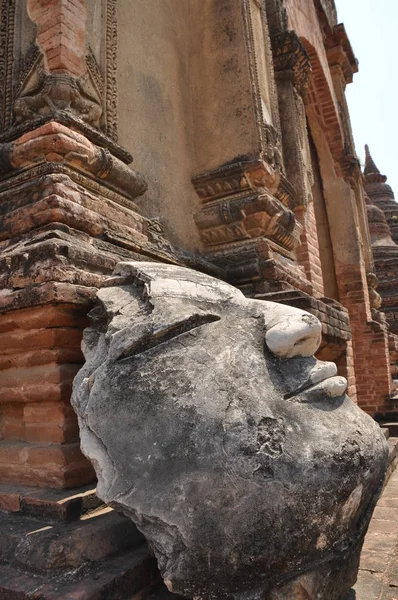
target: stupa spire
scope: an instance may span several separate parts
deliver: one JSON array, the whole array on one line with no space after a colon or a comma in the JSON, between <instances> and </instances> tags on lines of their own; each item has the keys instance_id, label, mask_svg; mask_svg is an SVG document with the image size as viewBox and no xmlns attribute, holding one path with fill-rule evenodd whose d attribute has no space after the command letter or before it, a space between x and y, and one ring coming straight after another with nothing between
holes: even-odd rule
<instances>
[{"instance_id":1,"label":"stupa spire","mask_svg":"<svg viewBox=\"0 0 398 600\"><path fill-rule=\"evenodd\" d=\"M364 174L366 175L375 173L380 174L380 172L375 163L371 155L369 149L369 147L366 143L365 148L365 165Z\"/></svg>"},{"instance_id":2,"label":"stupa spire","mask_svg":"<svg viewBox=\"0 0 398 600\"><path fill-rule=\"evenodd\" d=\"M364 173L365 177L368 182L378 182L383 183L387 180L386 176L381 174L374 161L370 153L369 147L366 143L365 148L365 164Z\"/></svg>"}]
</instances>

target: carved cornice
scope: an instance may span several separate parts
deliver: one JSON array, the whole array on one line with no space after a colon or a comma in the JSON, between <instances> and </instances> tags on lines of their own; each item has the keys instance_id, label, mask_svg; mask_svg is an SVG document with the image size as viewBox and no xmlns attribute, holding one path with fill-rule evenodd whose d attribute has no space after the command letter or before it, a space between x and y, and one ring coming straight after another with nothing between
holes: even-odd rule
<instances>
[{"instance_id":1,"label":"carved cornice","mask_svg":"<svg viewBox=\"0 0 398 600\"><path fill-rule=\"evenodd\" d=\"M330 67L340 67L346 83L351 83L353 80L353 75L358 72L358 63L349 40L343 24L334 26L333 30L326 38L326 48L327 56Z\"/></svg>"},{"instance_id":2,"label":"carved cornice","mask_svg":"<svg viewBox=\"0 0 398 600\"><path fill-rule=\"evenodd\" d=\"M107 148L98 147L84 136L74 130L56 122L50 122L35 130L27 133L12 142L0 146L0 161L4 168L3 175L8 176L9 172L32 168L35 164L46 163L61 164L84 173L87 176L102 181L106 181L107 185L124 194L127 198L134 199L146 191L147 185L143 176L139 173L131 169L111 154Z\"/></svg>"},{"instance_id":3,"label":"carved cornice","mask_svg":"<svg viewBox=\"0 0 398 600\"><path fill-rule=\"evenodd\" d=\"M264 161L254 160L226 165L212 172L205 173L194 178L193 183L198 194L205 206L194 217L200 232L206 251L233 243L265 237L272 240L291 253L299 243L301 228L289 206L294 200L294 190L287 180Z\"/></svg>"},{"instance_id":4,"label":"carved cornice","mask_svg":"<svg viewBox=\"0 0 398 600\"><path fill-rule=\"evenodd\" d=\"M296 191L294 187L283 174L275 171L264 161L256 160L251 161L244 161L228 164L215 170L197 176L192 179L192 182L198 195L204 203L231 196L244 196L261 188L265 188L274 194L275 197L287 208L294 210L299 204Z\"/></svg>"},{"instance_id":5,"label":"carved cornice","mask_svg":"<svg viewBox=\"0 0 398 600\"><path fill-rule=\"evenodd\" d=\"M253 159L254 160L244 160L224 165L216 170L207 172L196 176L191 180L198 195L204 203L231 196L243 196L255 191L259 188L267 188L268 191L276 194L281 184L281 176L279 172L274 169L265 161ZM283 189L288 189L293 194L294 190L291 186L288 188L288 182L283 177Z\"/></svg>"},{"instance_id":6,"label":"carved cornice","mask_svg":"<svg viewBox=\"0 0 398 600\"><path fill-rule=\"evenodd\" d=\"M64 164L48 162L37 165L30 168L12 172L8 178L0 180L0 193L6 193L15 187L39 180L47 175L52 175L61 174L66 175L75 183L96 194L100 194L115 203L130 209L136 210L135 204L119 189L114 189L111 183L100 180L93 179L83 173Z\"/></svg>"},{"instance_id":7,"label":"carved cornice","mask_svg":"<svg viewBox=\"0 0 398 600\"><path fill-rule=\"evenodd\" d=\"M281 251L293 252L300 242L301 227L295 219L294 214L283 206L280 202L271 196L259 193L242 199L232 199L205 208L195 215L195 221L200 231L201 237L207 252L223 248L232 243L248 240L267 238L278 244Z\"/></svg>"},{"instance_id":8,"label":"carved cornice","mask_svg":"<svg viewBox=\"0 0 398 600\"><path fill-rule=\"evenodd\" d=\"M279 199L284 205L294 211L297 207L302 206L296 190L286 177L282 175L280 181L279 187L275 193L275 197Z\"/></svg>"},{"instance_id":9,"label":"carved cornice","mask_svg":"<svg viewBox=\"0 0 398 600\"><path fill-rule=\"evenodd\" d=\"M250 183L245 173L243 161L226 165L218 169L195 176L192 180L192 182L199 197L204 203L234 195L249 192L252 190Z\"/></svg>"},{"instance_id":10,"label":"carved cornice","mask_svg":"<svg viewBox=\"0 0 398 600\"><path fill-rule=\"evenodd\" d=\"M355 181L359 182L362 181L362 177L361 166L360 162L357 156L350 154L345 153L342 157L340 163L342 171L344 178L348 181Z\"/></svg>"},{"instance_id":11,"label":"carved cornice","mask_svg":"<svg viewBox=\"0 0 398 600\"><path fill-rule=\"evenodd\" d=\"M297 35L294 31L284 31L271 38L274 61L274 69L276 78L290 78L300 95L304 95L308 86L309 75L311 71L311 65L309 57L305 49Z\"/></svg>"},{"instance_id":12,"label":"carved cornice","mask_svg":"<svg viewBox=\"0 0 398 600\"><path fill-rule=\"evenodd\" d=\"M49 122L54 121L77 130L84 134L91 142L101 147L107 148L118 158L126 164L130 164L134 159L129 152L101 132L70 113L65 111L56 111L52 114L49 114L37 117L13 127L4 132L0 137L0 143L5 143L13 141L22 135L39 127Z\"/></svg>"}]
</instances>

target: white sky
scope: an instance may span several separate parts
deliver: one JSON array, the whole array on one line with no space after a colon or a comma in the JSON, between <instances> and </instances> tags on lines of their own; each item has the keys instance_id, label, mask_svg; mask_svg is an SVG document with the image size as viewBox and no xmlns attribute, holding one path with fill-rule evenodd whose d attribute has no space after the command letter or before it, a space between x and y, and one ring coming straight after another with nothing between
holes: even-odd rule
<instances>
[{"instance_id":1,"label":"white sky","mask_svg":"<svg viewBox=\"0 0 398 600\"><path fill-rule=\"evenodd\" d=\"M398 40L398 0L336 0L338 15L338 22L343 22L355 54L359 62L359 73L355 75L353 83L347 86L347 95L357 154L363 164L364 158L364 144L368 143L373 158L381 173L387 175L389 183L393 188L398 200L398 54L396 47Z\"/></svg>"}]
</instances>

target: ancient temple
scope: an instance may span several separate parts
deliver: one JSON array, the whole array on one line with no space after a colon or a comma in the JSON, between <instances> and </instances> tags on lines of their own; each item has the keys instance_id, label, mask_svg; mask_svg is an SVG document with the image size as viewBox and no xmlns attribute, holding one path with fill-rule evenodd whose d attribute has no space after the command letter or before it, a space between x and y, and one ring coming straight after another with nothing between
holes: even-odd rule
<instances>
[{"instance_id":1,"label":"ancient temple","mask_svg":"<svg viewBox=\"0 0 398 600\"><path fill-rule=\"evenodd\" d=\"M0 548L0 598L29 598L36 591L38 600L77 598L111 600L149 597L160 580L156 565L135 527L97 500L93 467L80 451L78 421L70 403L73 380L84 362L80 342L97 290L122 260L149 261L188 267L232 284L248 298L282 303L309 311L322 322L322 341L316 358L337 363L339 375L347 378L349 395L370 416L393 419L398 355L398 298L397 294L398 212L392 191L368 154L364 175L355 151L345 92L359 66L333 0L110 0L1 0L0 43L0 507L5 548Z\"/></svg>"},{"instance_id":2,"label":"ancient temple","mask_svg":"<svg viewBox=\"0 0 398 600\"><path fill-rule=\"evenodd\" d=\"M398 253L396 225L398 221L397 205L394 199L394 194L390 186L386 183L387 177L381 174L371 157L368 146L366 146L366 161L364 170L365 186L368 219L375 273L377 277L377 292L381 298L377 301L382 312L377 313L385 320L389 330L391 370L393 380L392 395L380 409L379 417L383 420L391 416L395 419L396 407L396 391L398 387L397 375L398 369L397 363L398 301L397 295L398 273L397 267Z\"/></svg>"}]
</instances>

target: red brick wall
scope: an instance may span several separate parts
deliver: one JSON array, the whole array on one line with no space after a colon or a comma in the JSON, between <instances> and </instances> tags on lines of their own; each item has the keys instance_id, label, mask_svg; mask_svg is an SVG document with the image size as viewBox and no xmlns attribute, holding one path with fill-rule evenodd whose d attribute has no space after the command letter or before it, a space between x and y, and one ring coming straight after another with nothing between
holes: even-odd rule
<instances>
[{"instance_id":1,"label":"red brick wall","mask_svg":"<svg viewBox=\"0 0 398 600\"><path fill-rule=\"evenodd\" d=\"M303 232L301 236L301 245L297 248L296 255L299 264L304 267L307 278L313 286L315 296L324 296L324 291L322 269L320 257L317 227L313 202L309 202L307 206L307 210L296 213L297 218L303 227Z\"/></svg>"},{"instance_id":2,"label":"red brick wall","mask_svg":"<svg viewBox=\"0 0 398 600\"><path fill-rule=\"evenodd\" d=\"M44 56L47 69L51 72L62 72L78 77L86 73L86 64L85 60L86 52L85 26L87 18L87 12L85 0L27 0L29 17L36 23L38 28L36 41Z\"/></svg>"},{"instance_id":3,"label":"red brick wall","mask_svg":"<svg viewBox=\"0 0 398 600\"><path fill-rule=\"evenodd\" d=\"M363 274L358 266L352 265L344 268L340 267L338 275L339 286L342 303L349 311L352 334L352 342L357 391L358 403L365 411L372 414L383 409L391 392L391 380L388 335L379 324L371 320L367 287L363 279Z\"/></svg>"}]
</instances>

